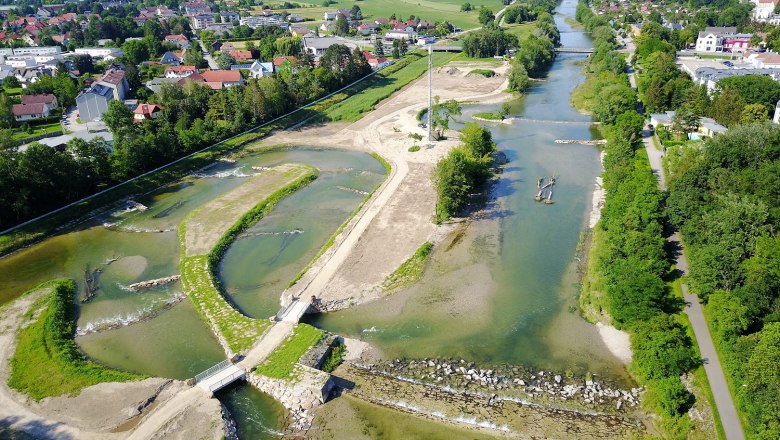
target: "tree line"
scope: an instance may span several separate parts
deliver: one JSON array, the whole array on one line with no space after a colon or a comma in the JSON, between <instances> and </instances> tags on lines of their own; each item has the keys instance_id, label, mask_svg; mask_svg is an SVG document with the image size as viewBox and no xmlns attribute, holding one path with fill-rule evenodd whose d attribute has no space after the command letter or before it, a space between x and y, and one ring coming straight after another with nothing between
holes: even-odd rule
<instances>
[{"instance_id":1,"label":"tree line","mask_svg":"<svg viewBox=\"0 0 780 440\"><path fill-rule=\"evenodd\" d=\"M327 49L318 66L307 65L303 56L297 67L284 69L275 76L248 80L245 87L232 87L216 91L198 83L188 82L183 85L166 84L150 101L159 104L163 109L158 118L134 124L132 111L118 101L112 101L103 119L114 135L112 147L99 140L88 141L71 140L64 149L55 149L35 143L25 150L8 149L0 152L0 227L8 227L93 193L100 189L140 174L274 118L369 74L372 70L360 50L352 51L344 45L334 45Z\"/></svg>"},{"instance_id":2,"label":"tree line","mask_svg":"<svg viewBox=\"0 0 780 440\"><path fill-rule=\"evenodd\" d=\"M726 373L734 387L738 405L747 417L746 429L749 437L759 439L780 438L780 314L780 238L777 234L780 229L780 151L780 129L771 123L738 126L699 145L681 145L668 149L666 164L669 177L669 213L674 223L679 226L685 238L690 257L690 282L705 303L713 332Z\"/></svg>"},{"instance_id":3,"label":"tree line","mask_svg":"<svg viewBox=\"0 0 780 440\"><path fill-rule=\"evenodd\" d=\"M534 32L528 38L523 41L512 62L509 77L509 89L516 92L525 92L530 84L529 78L540 78L545 75L547 70L555 58L555 48L560 42L560 34L554 22L552 15L546 10L537 15Z\"/></svg>"},{"instance_id":4,"label":"tree line","mask_svg":"<svg viewBox=\"0 0 780 440\"><path fill-rule=\"evenodd\" d=\"M578 5L577 17L593 34L595 51L586 68L586 74L591 83L596 77L599 87L589 101L609 100L607 104L592 102L593 116L600 120L607 139L603 176L606 199L600 222L594 231L591 256L596 258L594 267L605 297L602 306L615 326L630 333L634 358L629 370L647 388L646 403L662 416L662 425L667 431L687 432L690 421L686 414L694 400L679 378L700 364L691 340L679 320L680 304L672 298L666 284L671 274L670 261L663 236L663 197L648 164L641 141L644 118L636 112L636 97L629 86L623 58L616 52L613 33L605 21L591 12L585 1ZM624 64L621 71L615 58Z\"/></svg>"}]
</instances>

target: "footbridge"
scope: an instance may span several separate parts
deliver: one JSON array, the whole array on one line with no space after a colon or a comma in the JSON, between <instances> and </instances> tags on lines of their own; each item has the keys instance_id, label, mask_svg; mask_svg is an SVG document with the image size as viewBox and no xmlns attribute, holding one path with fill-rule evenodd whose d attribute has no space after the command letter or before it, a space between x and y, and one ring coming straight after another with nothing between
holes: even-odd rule
<instances>
[{"instance_id":1,"label":"footbridge","mask_svg":"<svg viewBox=\"0 0 780 440\"><path fill-rule=\"evenodd\" d=\"M225 360L209 368L195 377L196 385L208 392L212 394L238 380L245 380L246 376L246 371L234 364L229 360Z\"/></svg>"},{"instance_id":2,"label":"footbridge","mask_svg":"<svg viewBox=\"0 0 780 440\"><path fill-rule=\"evenodd\" d=\"M563 53L584 54L591 54L595 51L591 48L574 48L560 47L554 49L556 53Z\"/></svg>"}]
</instances>

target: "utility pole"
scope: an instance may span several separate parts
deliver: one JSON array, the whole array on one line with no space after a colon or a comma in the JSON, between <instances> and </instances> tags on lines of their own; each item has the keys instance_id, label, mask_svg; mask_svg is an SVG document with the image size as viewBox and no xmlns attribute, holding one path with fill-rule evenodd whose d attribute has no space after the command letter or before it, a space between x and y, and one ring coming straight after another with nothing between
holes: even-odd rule
<instances>
[{"instance_id":1,"label":"utility pole","mask_svg":"<svg viewBox=\"0 0 780 440\"><path fill-rule=\"evenodd\" d=\"M433 143L433 106L432 83L432 44L428 44L429 60L429 95L428 118L428 141L431 146Z\"/></svg>"}]
</instances>

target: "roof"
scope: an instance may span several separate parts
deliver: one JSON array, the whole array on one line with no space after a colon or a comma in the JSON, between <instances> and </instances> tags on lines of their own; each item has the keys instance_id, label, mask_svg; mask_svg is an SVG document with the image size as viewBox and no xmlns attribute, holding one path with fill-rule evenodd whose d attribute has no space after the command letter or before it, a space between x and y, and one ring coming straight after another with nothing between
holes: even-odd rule
<instances>
[{"instance_id":1,"label":"roof","mask_svg":"<svg viewBox=\"0 0 780 440\"><path fill-rule=\"evenodd\" d=\"M51 104L56 101L56 97L52 94L42 94L38 95L21 95L21 104Z\"/></svg>"},{"instance_id":2,"label":"roof","mask_svg":"<svg viewBox=\"0 0 780 440\"><path fill-rule=\"evenodd\" d=\"M230 56L237 60L249 60L253 58L252 53L251 51L247 50L233 50L229 52Z\"/></svg>"},{"instance_id":3,"label":"roof","mask_svg":"<svg viewBox=\"0 0 780 440\"><path fill-rule=\"evenodd\" d=\"M43 114L46 106L42 103L35 103L33 104L14 104L12 107L12 113L16 116L34 115Z\"/></svg>"},{"instance_id":4,"label":"roof","mask_svg":"<svg viewBox=\"0 0 780 440\"><path fill-rule=\"evenodd\" d=\"M217 82L221 83L228 82L241 82L241 75L239 71L223 70L211 70L202 73L203 78L207 83L212 82Z\"/></svg>"},{"instance_id":5,"label":"roof","mask_svg":"<svg viewBox=\"0 0 780 440\"><path fill-rule=\"evenodd\" d=\"M179 66L167 66L165 70L165 73L172 72L178 73L187 72L197 72L197 70L195 66L191 65L181 65Z\"/></svg>"},{"instance_id":6,"label":"roof","mask_svg":"<svg viewBox=\"0 0 780 440\"><path fill-rule=\"evenodd\" d=\"M291 64L296 65L297 64L297 60L298 59L293 56L282 56L278 57L275 57L273 61L273 65L276 66L280 66L288 60Z\"/></svg>"},{"instance_id":7,"label":"roof","mask_svg":"<svg viewBox=\"0 0 780 440\"><path fill-rule=\"evenodd\" d=\"M113 85L117 85L121 83L125 76L125 71L120 69L113 68L108 70L101 80L102 81Z\"/></svg>"},{"instance_id":8,"label":"roof","mask_svg":"<svg viewBox=\"0 0 780 440\"><path fill-rule=\"evenodd\" d=\"M173 40L180 41L184 42L189 41L183 34L175 34L173 35L168 35L164 37L164 40Z\"/></svg>"},{"instance_id":9,"label":"roof","mask_svg":"<svg viewBox=\"0 0 780 440\"><path fill-rule=\"evenodd\" d=\"M155 112L161 111L163 108L155 104L139 104L136 108L133 113L136 114L147 115L151 115Z\"/></svg>"},{"instance_id":10,"label":"roof","mask_svg":"<svg viewBox=\"0 0 780 440\"><path fill-rule=\"evenodd\" d=\"M250 70L253 71L263 71L272 72L273 70L273 64L271 63L262 63L256 60L255 60L253 64L251 65Z\"/></svg>"}]
</instances>

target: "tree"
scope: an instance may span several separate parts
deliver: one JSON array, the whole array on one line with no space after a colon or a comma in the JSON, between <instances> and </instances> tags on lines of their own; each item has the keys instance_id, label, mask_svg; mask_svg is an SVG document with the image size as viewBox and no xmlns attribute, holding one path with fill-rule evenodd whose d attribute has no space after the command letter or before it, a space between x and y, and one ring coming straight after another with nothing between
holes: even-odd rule
<instances>
[{"instance_id":1,"label":"tree","mask_svg":"<svg viewBox=\"0 0 780 440\"><path fill-rule=\"evenodd\" d=\"M693 400L691 393L687 390L678 377L670 377L654 381L651 389L656 398L658 405L663 412L670 416L678 416L686 413L690 407Z\"/></svg>"},{"instance_id":2,"label":"tree","mask_svg":"<svg viewBox=\"0 0 780 440\"><path fill-rule=\"evenodd\" d=\"M509 90L520 93L525 92L528 88L530 82L529 81L528 73L522 63L517 60L513 61L509 76Z\"/></svg>"},{"instance_id":3,"label":"tree","mask_svg":"<svg viewBox=\"0 0 780 440\"><path fill-rule=\"evenodd\" d=\"M200 68L209 66L207 62L204 58L201 51L196 48L192 48L194 49L187 50L184 56L183 63L186 65L191 65Z\"/></svg>"},{"instance_id":4,"label":"tree","mask_svg":"<svg viewBox=\"0 0 780 440\"><path fill-rule=\"evenodd\" d=\"M405 56L408 50L408 45L406 39L401 39L399 45L399 52L401 56Z\"/></svg>"},{"instance_id":5,"label":"tree","mask_svg":"<svg viewBox=\"0 0 780 440\"><path fill-rule=\"evenodd\" d=\"M376 38L374 45L374 55L378 58L384 57L384 46L383 42L381 38Z\"/></svg>"},{"instance_id":6,"label":"tree","mask_svg":"<svg viewBox=\"0 0 780 440\"><path fill-rule=\"evenodd\" d=\"M746 104L761 104L770 112L774 111L775 105L780 99L780 84L770 77L761 75L745 75L726 78L719 80L717 84L720 89L731 89L739 95Z\"/></svg>"},{"instance_id":7,"label":"tree","mask_svg":"<svg viewBox=\"0 0 780 440\"><path fill-rule=\"evenodd\" d=\"M746 104L740 95L734 90L730 88L726 88L719 93L713 100L710 112L712 117L719 123L730 128L739 123L744 108Z\"/></svg>"},{"instance_id":8,"label":"tree","mask_svg":"<svg viewBox=\"0 0 780 440\"><path fill-rule=\"evenodd\" d=\"M129 63L138 64L149 59L150 55L148 46L144 41L138 40L131 40L125 42L122 46L122 51Z\"/></svg>"},{"instance_id":9,"label":"tree","mask_svg":"<svg viewBox=\"0 0 780 440\"><path fill-rule=\"evenodd\" d=\"M121 129L132 126L133 117L133 113L123 102L116 100L111 100L108 105L108 109L104 113L102 118L106 125L116 137L118 136Z\"/></svg>"},{"instance_id":10,"label":"tree","mask_svg":"<svg viewBox=\"0 0 780 440\"><path fill-rule=\"evenodd\" d=\"M362 20L363 18L362 12L360 7L357 5L353 5L350 11L351 19L354 20Z\"/></svg>"},{"instance_id":11,"label":"tree","mask_svg":"<svg viewBox=\"0 0 780 440\"><path fill-rule=\"evenodd\" d=\"M4 93L0 91L0 128L11 128L13 125L15 120L14 116L12 112L12 103L9 97Z\"/></svg>"},{"instance_id":12,"label":"tree","mask_svg":"<svg viewBox=\"0 0 780 440\"><path fill-rule=\"evenodd\" d=\"M495 16L491 10L484 6L479 8L479 15L478 19L479 23L484 26L494 21L495 20Z\"/></svg>"},{"instance_id":13,"label":"tree","mask_svg":"<svg viewBox=\"0 0 780 440\"><path fill-rule=\"evenodd\" d=\"M235 64L235 60L230 54L226 52L220 51L218 55L214 58L219 68L225 70L229 70L232 65Z\"/></svg>"},{"instance_id":14,"label":"tree","mask_svg":"<svg viewBox=\"0 0 780 440\"><path fill-rule=\"evenodd\" d=\"M740 118L740 123L747 124L763 122L769 119L769 114L765 106L761 104L747 104L743 109Z\"/></svg>"},{"instance_id":15,"label":"tree","mask_svg":"<svg viewBox=\"0 0 780 440\"><path fill-rule=\"evenodd\" d=\"M3 79L2 86L6 89L18 88L22 86L21 85L18 79L13 75L10 75Z\"/></svg>"},{"instance_id":16,"label":"tree","mask_svg":"<svg viewBox=\"0 0 780 440\"><path fill-rule=\"evenodd\" d=\"M462 111L460 104L455 100L448 100L443 103L439 103L440 99L437 95L434 102L432 115L433 129L437 131L437 138L442 140L445 130L449 129L449 123L450 119L454 119L454 116L460 115Z\"/></svg>"},{"instance_id":17,"label":"tree","mask_svg":"<svg viewBox=\"0 0 780 440\"><path fill-rule=\"evenodd\" d=\"M92 57L87 54L83 54L79 55L76 55L71 58L73 64L73 68L79 71L80 74L91 73L95 73L95 68Z\"/></svg>"},{"instance_id":18,"label":"tree","mask_svg":"<svg viewBox=\"0 0 780 440\"><path fill-rule=\"evenodd\" d=\"M684 328L669 315L663 314L658 314L648 319L638 321L631 336L632 347L634 351L634 369L639 376L646 380L669 378L676 378L699 365L700 361Z\"/></svg>"},{"instance_id":19,"label":"tree","mask_svg":"<svg viewBox=\"0 0 780 440\"><path fill-rule=\"evenodd\" d=\"M616 118L613 130L617 131L621 137L632 141L640 136L644 126L644 117L634 110L630 110L620 115Z\"/></svg>"},{"instance_id":20,"label":"tree","mask_svg":"<svg viewBox=\"0 0 780 440\"><path fill-rule=\"evenodd\" d=\"M340 36L344 36L348 34L350 29L349 24L346 18L343 14L337 14L337 16L333 26L334 34Z\"/></svg>"},{"instance_id":21,"label":"tree","mask_svg":"<svg viewBox=\"0 0 780 440\"><path fill-rule=\"evenodd\" d=\"M680 107L675 113L672 119L671 129L676 132L685 134L693 132L697 130L699 126L699 118L691 111L684 107Z\"/></svg>"},{"instance_id":22,"label":"tree","mask_svg":"<svg viewBox=\"0 0 780 440\"><path fill-rule=\"evenodd\" d=\"M472 10L472 6L469 2L465 2L467 3L462 4L460 10L463 12L469 12Z\"/></svg>"},{"instance_id":23,"label":"tree","mask_svg":"<svg viewBox=\"0 0 780 440\"><path fill-rule=\"evenodd\" d=\"M493 141L491 132L486 128L482 127L475 122L471 122L466 124L461 131L460 140L464 145L472 156L476 158L483 158L496 150L496 145Z\"/></svg>"},{"instance_id":24,"label":"tree","mask_svg":"<svg viewBox=\"0 0 780 440\"><path fill-rule=\"evenodd\" d=\"M628 111L636 109L637 103L635 94L629 86L622 84L611 84L601 89L594 100L593 107L593 115L600 121L605 124L613 124L618 116Z\"/></svg>"}]
</instances>

